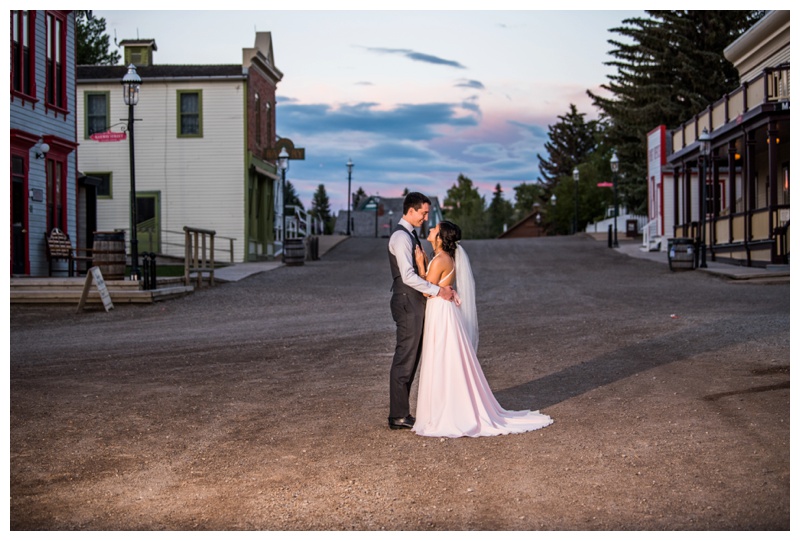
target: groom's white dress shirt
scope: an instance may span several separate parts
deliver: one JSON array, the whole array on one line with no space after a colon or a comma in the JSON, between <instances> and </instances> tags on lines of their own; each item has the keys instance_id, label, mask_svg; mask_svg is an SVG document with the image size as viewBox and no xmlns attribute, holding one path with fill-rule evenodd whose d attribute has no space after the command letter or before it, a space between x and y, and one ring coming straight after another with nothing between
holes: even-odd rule
<instances>
[{"instance_id":1,"label":"groom's white dress shirt","mask_svg":"<svg viewBox=\"0 0 800 541\"><path fill-rule=\"evenodd\" d=\"M389 250L396 258L403 282L410 287L422 293L432 296L437 296L440 290L439 286L432 284L421 277L415 272L414 265L414 242L411 235L396 230L389 239ZM413 233L413 226L402 217L398 223L410 233Z\"/></svg>"}]
</instances>

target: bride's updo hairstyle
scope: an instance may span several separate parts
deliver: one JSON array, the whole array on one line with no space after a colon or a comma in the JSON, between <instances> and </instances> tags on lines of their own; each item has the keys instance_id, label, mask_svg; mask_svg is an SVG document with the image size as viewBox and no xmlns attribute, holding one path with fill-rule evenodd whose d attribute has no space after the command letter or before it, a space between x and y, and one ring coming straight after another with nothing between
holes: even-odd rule
<instances>
[{"instance_id":1,"label":"bride's updo hairstyle","mask_svg":"<svg viewBox=\"0 0 800 541\"><path fill-rule=\"evenodd\" d=\"M442 249L449 254L451 258L455 258L455 251L457 247L457 242L461 240L461 228L452 222L446 220L439 222L439 231L438 235L442 242Z\"/></svg>"}]
</instances>

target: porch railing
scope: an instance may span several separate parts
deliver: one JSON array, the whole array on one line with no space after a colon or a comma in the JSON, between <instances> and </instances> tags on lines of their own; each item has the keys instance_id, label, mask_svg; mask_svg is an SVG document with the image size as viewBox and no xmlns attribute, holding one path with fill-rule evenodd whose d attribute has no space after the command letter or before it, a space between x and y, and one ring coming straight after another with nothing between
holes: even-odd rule
<instances>
[{"instance_id":1,"label":"porch railing","mask_svg":"<svg viewBox=\"0 0 800 541\"><path fill-rule=\"evenodd\" d=\"M203 279L203 275L207 273L209 285L214 286L214 277L215 261L214 257L216 232L212 230L208 230L184 226L185 236L184 279L184 285L189 285L191 280L191 273L195 274L198 288L202 286Z\"/></svg>"},{"instance_id":2,"label":"porch railing","mask_svg":"<svg viewBox=\"0 0 800 541\"><path fill-rule=\"evenodd\" d=\"M287 206L287 208L293 211L293 215L287 215L285 221L286 227L285 236L282 231L283 223L283 219L279 216L276 217L275 228L275 255L280 255L283 251L283 239L304 238L321 234L324 227L322 220L311 215L310 213L298 206Z\"/></svg>"},{"instance_id":3,"label":"porch railing","mask_svg":"<svg viewBox=\"0 0 800 541\"><path fill-rule=\"evenodd\" d=\"M137 231L139 248L139 252L152 252L160 256L168 256L182 259L185 255L185 231L177 231L163 230L151 227L144 227L140 225ZM219 262L225 261L235 264L234 253L235 238L228 237L215 234L216 244L215 254L226 257L223 259L215 259Z\"/></svg>"},{"instance_id":4,"label":"porch railing","mask_svg":"<svg viewBox=\"0 0 800 541\"><path fill-rule=\"evenodd\" d=\"M754 79L745 83L713 104L690 120L677 128L671 131L672 145L672 152L677 152L694 143L705 128L710 132L734 120L741 115L762 104L773 102L786 101L788 106L790 83L790 67L787 63L776 67L767 68Z\"/></svg>"}]
</instances>

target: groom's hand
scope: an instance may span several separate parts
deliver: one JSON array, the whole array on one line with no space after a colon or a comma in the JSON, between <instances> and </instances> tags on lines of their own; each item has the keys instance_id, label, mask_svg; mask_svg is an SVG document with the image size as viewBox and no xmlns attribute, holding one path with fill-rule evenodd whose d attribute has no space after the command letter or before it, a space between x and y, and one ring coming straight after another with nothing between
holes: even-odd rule
<instances>
[{"instance_id":1,"label":"groom's hand","mask_svg":"<svg viewBox=\"0 0 800 541\"><path fill-rule=\"evenodd\" d=\"M440 287L439 291L438 296L448 301L452 301L454 297L454 289L450 286L446 286L444 287Z\"/></svg>"}]
</instances>

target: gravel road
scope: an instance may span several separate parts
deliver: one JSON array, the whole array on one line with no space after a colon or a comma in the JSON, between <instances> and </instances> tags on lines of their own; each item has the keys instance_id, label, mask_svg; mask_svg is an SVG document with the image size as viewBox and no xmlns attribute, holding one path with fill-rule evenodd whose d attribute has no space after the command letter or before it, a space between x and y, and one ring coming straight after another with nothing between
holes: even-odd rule
<instances>
[{"instance_id":1,"label":"gravel road","mask_svg":"<svg viewBox=\"0 0 800 541\"><path fill-rule=\"evenodd\" d=\"M394 343L385 239L348 238L316 262L281 268L154 305L91 309L77 315L74 306L10 306L10 526L12 530L784 530L790 529L789 284L735 283L697 271L670 272L666 265L628 257L584 236L535 239L464 241L476 277L481 338L478 356L500 403L508 409L540 409L555 419L554 425L532 433L488 438L437 439L387 429L388 374Z\"/></svg>"}]
</instances>

